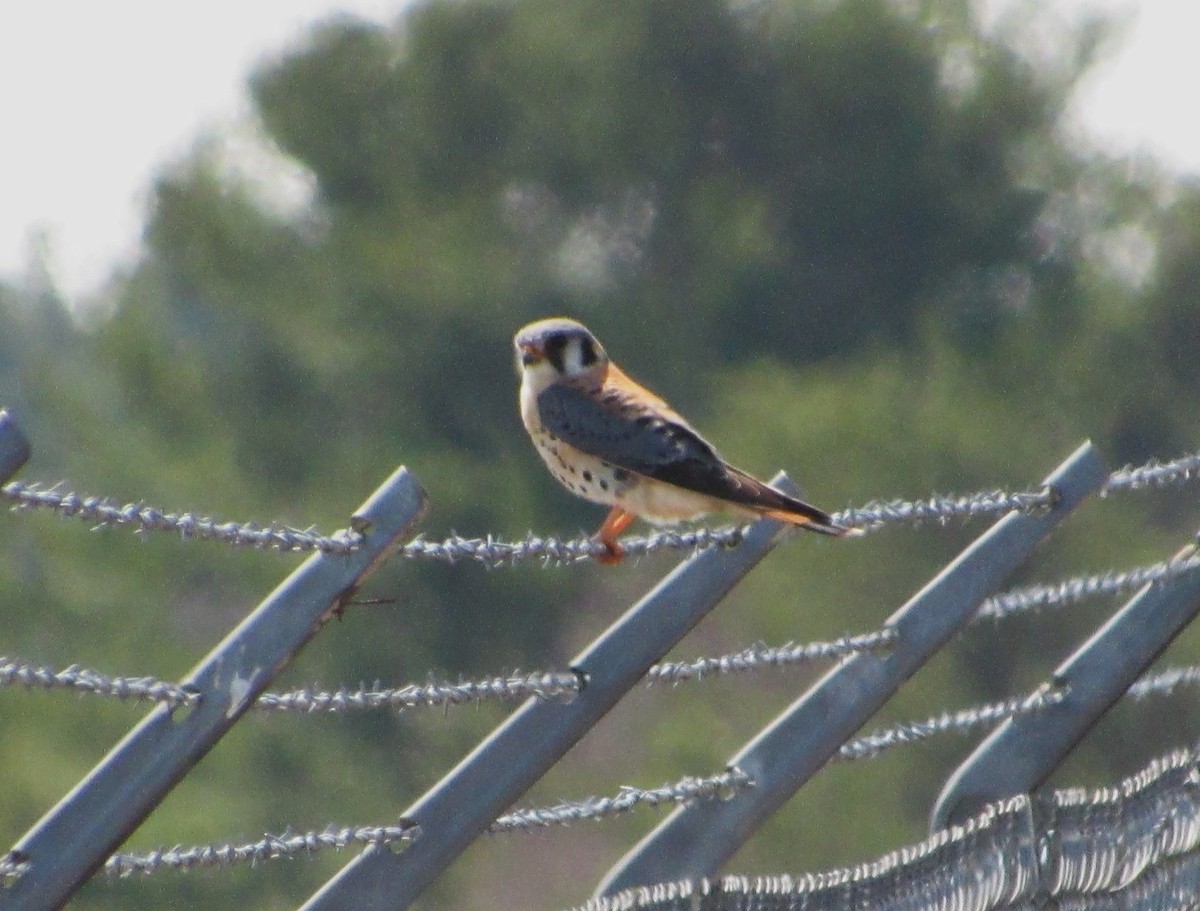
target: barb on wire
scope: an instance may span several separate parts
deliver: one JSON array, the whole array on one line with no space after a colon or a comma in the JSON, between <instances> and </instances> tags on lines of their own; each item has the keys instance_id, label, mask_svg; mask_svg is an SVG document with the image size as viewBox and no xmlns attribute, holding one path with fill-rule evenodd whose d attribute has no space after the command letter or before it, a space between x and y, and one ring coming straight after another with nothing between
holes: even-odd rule
<instances>
[{"instance_id":1,"label":"barb on wire","mask_svg":"<svg viewBox=\"0 0 1200 911\"><path fill-rule=\"evenodd\" d=\"M356 549L362 540L356 531L345 529L330 535L277 523L262 527L254 523L223 522L190 512L168 512L136 502L120 506L107 497L85 496L37 483L11 482L0 488L0 495L12 501L15 509L43 509L92 523L96 527L133 526L138 534L164 530L188 539L218 540L230 544L292 552L348 553ZM955 496L935 495L923 500L879 500L835 513L833 519L841 525L869 531L894 523L917 525L932 521L941 523L1016 510L1034 510L1052 505L1054 497L1052 490L1013 491L993 490ZM398 550L401 559L427 559L453 563L468 559L493 567L510 566L536 559L546 565L569 565L594 558L607 551L591 537L568 538L532 535L516 541L500 541L491 536L473 538L454 535L438 542L419 537ZM622 539L622 547L634 558L659 550L693 550L738 546L745 532L746 525L659 532ZM1123 468L1112 474L1105 487L1106 493L1183 483L1200 478L1200 452L1167 462L1152 460L1140 466Z\"/></svg>"},{"instance_id":2,"label":"barb on wire","mask_svg":"<svg viewBox=\"0 0 1200 911\"><path fill-rule=\"evenodd\" d=\"M111 876L128 876L135 873L150 874L165 869L187 871L202 867L223 867L308 854L330 848L340 849L353 845L390 845L414 841L420 837L420 826L403 821L389 826L327 827L320 831L275 836L268 834L258 841L241 845L230 843L183 848L161 849L142 854L122 853L111 856L104 867ZM573 822L605 819L628 812L641 805L654 807L681 803L696 799L724 799L753 784L749 776L737 768L706 778L686 777L675 783L647 790L626 786L615 796L561 802L552 806L515 811L498 818L488 830L491 835L568 825Z\"/></svg>"}]
</instances>

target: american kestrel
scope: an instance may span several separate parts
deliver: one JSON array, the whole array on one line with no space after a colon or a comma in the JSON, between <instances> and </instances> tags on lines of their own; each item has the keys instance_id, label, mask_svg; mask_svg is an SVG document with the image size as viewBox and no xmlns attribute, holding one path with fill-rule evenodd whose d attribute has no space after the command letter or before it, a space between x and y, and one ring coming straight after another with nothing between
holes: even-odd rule
<instances>
[{"instance_id":1,"label":"american kestrel","mask_svg":"<svg viewBox=\"0 0 1200 911\"><path fill-rule=\"evenodd\" d=\"M656 524L691 519L719 510L750 517L766 516L825 535L840 536L856 532L835 523L825 511L777 491L727 462L665 401L626 375L609 359L603 347L585 326L571 319L553 318L530 323L515 334L514 343L521 377L520 406L522 420L538 451L556 479L570 490L586 499L612 507L596 535L607 551L600 562L617 563L624 555L616 539L639 515Z\"/></svg>"}]
</instances>

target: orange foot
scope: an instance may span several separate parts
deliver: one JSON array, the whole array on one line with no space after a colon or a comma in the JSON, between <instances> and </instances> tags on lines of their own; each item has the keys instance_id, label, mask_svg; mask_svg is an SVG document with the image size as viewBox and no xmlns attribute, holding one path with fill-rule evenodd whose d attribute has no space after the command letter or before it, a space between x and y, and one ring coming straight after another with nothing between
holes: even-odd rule
<instances>
[{"instance_id":1,"label":"orange foot","mask_svg":"<svg viewBox=\"0 0 1200 911\"><path fill-rule=\"evenodd\" d=\"M597 532L596 537L605 549L605 553L596 556L596 561L603 565L613 565L621 562L625 556L625 552L618 542L618 538L632 523L636 518L636 514L626 511L620 507L613 507Z\"/></svg>"}]
</instances>

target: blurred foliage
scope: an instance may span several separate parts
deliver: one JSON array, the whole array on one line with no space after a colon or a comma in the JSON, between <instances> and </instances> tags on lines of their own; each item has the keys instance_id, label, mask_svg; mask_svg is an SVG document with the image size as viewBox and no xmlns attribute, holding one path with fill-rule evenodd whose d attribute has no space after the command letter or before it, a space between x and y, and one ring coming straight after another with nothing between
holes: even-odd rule
<instances>
[{"instance_id":1,"label":"blurred foliage","mask_svg":"<svg viewBox=\"0 0 1200 911\"><path fill-rule=\"evenodd\" d=\"M335 528L400 461L415 470L432 496L427 534L572 532L598 521L601 510L568 498L541 469L517 421L509 337L526 320L561 312L585 320L620 361L688 412L732 460L765 475L782 465L829 509L889 496L1032 485L1088 436L1117 464L1196 450L1200 419L1188 404L1200 378L1200 191L1137 163L1085 157L1066 146L1057 127L1075 84L1103 40L1103 22L1059 36L1055 58L1035 58L1021 43L1021 16L983 35L966 0L751 3L736 11L716 0L466 0L415 5L389 28L337 19L252 76L252 94L267 137L313 180L304 211L283 215L204 146L160 177L148 217L144 261L114 282L112 314L82 326L39 275L0 290L0 391L36 443L28 478L68 477L83 490L224 516ZM177 679L295 562L285 557L82 529L39 517L2 516L3 651L46 662ZM357 609L316 638L280 683L337 685L560 666L672 564L663 556L613 570L389 565L369 590L396 603ZM393 818L503 716L500 706L365 717L249 719L224 740L131 841L137 848ZM956 525L881 532L856 545L804 538L785 545L678 649L682 656L872 629L981 530ZM533 803L710 773L801 689L813 672L792 671L632 695L528 797ZM869 765L823 771L731 864L739 872L792 873L861 860L920 837L936 790L968 745L946 739ZM0 822L12 841L68 789L139 714L137 709L58 695L4 693ZM555 907L575 903L654 817L645 812L603 828L483 843L438 881L422 907ZM1100 604L968 631L916 677L879 719L922 716L1033 687L1112 607ZM1022 579L1056 578L1164 558L1196 525L1194 489L1089 503L1023 571ZM345 860L339 856L251 870L90 884L74 908L294 907ZM1178 703L1120 714L1087 739L1060 776L1062 782L1107 783L1196 734L1196 711ZM1186 635L1170 657L1195 661L1200 650Z\"/></svg>"}]
</instances>

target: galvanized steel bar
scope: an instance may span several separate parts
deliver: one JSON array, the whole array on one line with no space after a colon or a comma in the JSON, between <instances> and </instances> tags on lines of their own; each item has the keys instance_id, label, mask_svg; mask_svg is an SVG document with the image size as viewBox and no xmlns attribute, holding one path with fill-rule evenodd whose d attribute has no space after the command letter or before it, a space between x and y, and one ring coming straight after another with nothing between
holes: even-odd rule
<instances>
[{"instance_id":1,"label":"galvanized steel bar","mask_svg":"<svg viewBox=\"0 0 1200 911\"><path fill-rule=\"evenodd\" d=\"M1055 526L1108 479L1105 463L1089 442L1084 444L1044 482L1056 494L1053 506L1036 513L1008 513L886 621L885 629L895 629L896 637L887 651L855 654L839 664L731 759L729 765L750 774L756 785L724 802L698 802L677 809L640 843L605 877L596 894L608 895L633 887L712 876L773 812L792 796L886 700L966 622L987 596L993 592Z\"/></svg>"},{"instance_id":2,"label":"galvanized steel bar","mask_svg":"<svg viewBox=\"0 0 1200 911\"><path fill-rule=\"evenodd\" d=\"M7 410L0 409L0 484L4 483L23 466L30 456L30 444L12 416Z\"/></svg>"},{"instance_id":3,"label":"galvanized steel bar","mask_svg":"<svg viewBox=\"0 0 1200 911\"><path fill-rule=\"evenodd\" d=\"M625 693L744 577L783 538L784 526L770 519L753 524L741 546L733 550L709 550L690 556L577 657L570 665L585 683L578 697L567 703L534 699L527 702L401 817L420 826L420 835L400 853L370 846L332 878L303 907L308 911L405 909L468 846L610 710ZM774 481L781 489L794 490L782 475Z\"/></svg>"},{"instance_id":4,"label":"galvanized steel bar","mask_svg":"<svg viewBox=\"0 0 1200 911\"><path fill-rule=\"evenodd\" d=\"M1146 585L1053 672L1052 685L1061 697L1037 717L1011 718L996 729L951 776L936 803L931 824L935 830L964 820L995 799L1036 790L1084 735L1111 706L1132 685L1200 611L1200 566L1194 565L1180 575ZM1179 552L1171 562L1190 561L1196 554L1196 545L1190 545Z\"/></svg>"},{"instance_id":5,"label":"galvanized steel bar","mask_svg":"<svg viewBox=\"0 0 1200 911\"><path fill-rule=\"evenodd\" d=\"M189 708L156 707L56 806L23 837L8 857L29 868L6 888L0 888L0 908L4 911L42 911L62 907L76 890L134 830L171 789L235 723L286 664L332 615L346 603L366 576L395 550L425 510L426 495L414 476L401 467L352 516L353 531L364 535L360 549L351 554L314 554L296 569L181 682L201 694L199 703Z\"/></svg>"}]
</instances>

